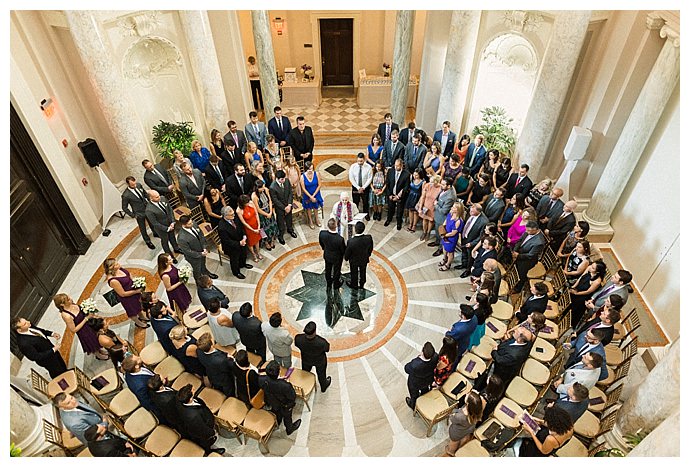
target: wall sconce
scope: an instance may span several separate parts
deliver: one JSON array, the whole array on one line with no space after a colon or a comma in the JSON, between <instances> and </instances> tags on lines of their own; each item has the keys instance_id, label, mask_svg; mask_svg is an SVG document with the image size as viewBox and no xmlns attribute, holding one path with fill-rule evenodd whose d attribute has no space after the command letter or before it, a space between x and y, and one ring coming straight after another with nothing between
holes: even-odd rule
<instances>
[{"instance_id":1,"label":"wall sconce","mask_svg":"<svg viewBox=\"0 0 690 467\"><path fill-rule=\"evenodd\" d=\"M286 25L285 20L279 17L276 17L273 21L273 25L276 31L277 35L282 35L284 29Z\"/></svg>"},{"instance_id":2,"label":"wall sconce","mask_svg":"<svg viewBox=\"0 0 690 467\"><path fill-rule=\"evenodd\" d=\"M46 118L51 118L55 111L55 106L53 100L50 98L46 98L48 99L43 99L40 103L41 110L43 111Z\"/></svg>"}]
</instances>

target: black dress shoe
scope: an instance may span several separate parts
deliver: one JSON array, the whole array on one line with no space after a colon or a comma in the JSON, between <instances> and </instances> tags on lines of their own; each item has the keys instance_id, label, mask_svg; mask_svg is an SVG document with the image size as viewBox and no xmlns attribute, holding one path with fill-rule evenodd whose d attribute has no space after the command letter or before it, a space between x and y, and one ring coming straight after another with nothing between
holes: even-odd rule
<instances>
[{"instance_id":1,"label":"black dress shoe","mask_svg":"<svg viewBox=\"0 0 690 467\"><path fill-rule=\"evenodd\" d=\"M294 238L298 238L298 236L294 230L287 232Z\"/></svg>"},{"instance_id":2,"label":"black dress shoe","mask_svg":"<svg viewBox=\"0 0 690 467\"><path fill-rule=\"evenodd\" d=\"M285 241L283 237L279 237L278 240L281 245L285 245L286 242Z\"/></svg>"},{"instance_id":3,"label":"black dress shoe","mask_svg":"<svg viewBox=\"0 0 690 467\"><path fill-rule=\"evenodd\" d=\"M365 220L368 221L370 220L370 217L368 213L365 217Z\"/></svg>"},{"instance_id":4,"label":"black dress shoe","mask_svg":"<svg viewBox=\"0 0 690 467\"><path fill-rule=\"evenodd\" d=\"M402 227L402 225L397 225L396 228L399 232L400 231Z\"/></svg>"},{"instance_id":5,"label":"black dress shoe","mask_svg":"<svg viewBox=\"0 0 690 467\"><path fill-rule=\"evenodd\" d=\"M240 267L248 269L253 269L253 265L250 264L246 264Z\"/></svg>"},{"instance_id":6,"label":"black dress shoe","mask_svg":"<svg viewBox=\"0 0 690 467\"><path fill-rule=\"evenodd\" d=\"M456 270L460 270L465 269L465 267L461 265L455 265L453 268Z\"/></svg>"},{"instance_id":7,"label":"black dress shoe","mask_svg":"<svg viewBox=\"0 0 690 467\"><path fill-rule=\"evenodd\" d=\"M173 264L178 264L178 260L174 258L172 260Z\"/></svg>"},{"instance_id":8,"label":"black dress shoe","mask_svg":"<svg viewBox=\"0 0 690 467\"><path fill-rule=\"evenodd\" d=\"M385 227L389 226L391 222L390 220L386 220L384 223L384 227Z\"/></svg>"},{"instance_id":9,"label":"black dress shoe","mask_svg":"<svg viewBox=\"0 0 690 467\"><path fill-rule=\"evenodd\" d=\"M218 275L210 272L208 272L208 276L212 279L217 279L218 277Z\"/></svg>"},{"instance_id":10,"label":"black dress shoe","mask_svg":"<svg viewBox=\"0 0 690 467\"><path fill-rule=\"evenodd\" d=\"M222 455L226 452L225 448L213 448L209 451Z\"/></svg>"},{"instance_id":11,"label":"black dress shoe","mask_svg":"<svg viewBox=\"0 0 690 467\"><path fill-rule=\"evenodd\" d=\"M155 247L153 243L149 241L150 242L146 242L146 246L147 245L149 249L155 249Z\"/></svg>"},{"instance_id":12,"label":"black dress shoe","mask_svg":"<svg viewBox=\"0 0 690 467\"><path fill-rule=\"evenodd\" d=\"M351 289L354 290L356 290L360 288L354 285L349 282L345 284Z\"/></svg>"},{"instance_id":13,"label":"black dress shoe","mask_svg":"<svg viewBox=\"0 0 690 467\"><path fill-rule=\"evenodd\" d=\"M466 278L466 277L470 276L471 272L469 269L469 268L462 273L460 277L462 278Z\"/></svg>"},{"instance_id":14,"label":"black dress shoe","mask_svg":"<svg viewBox=\"0 0 690 467\"><path fill-rule=\"evenodd\" d=\"M235 278L236 276L237 278L242 280L246 278L247 277L243 274L241 273L237 273L239 274L234 274Z\"/></svg>"},{"instance_id":15,"label":"black dress shoe","mask_svg":"<svg viewBox=\"0 0 690 467\"><path fill-rule=\"evenodd\" d=\"M427 246L432 247L438 247L439 245L439 243L435 241L433 241L429 243L428 242Z\"/></svg>"},{"instance_id":16,"label":"black dress shoe","mask_svg":"<svg viewBox=\"0 0 690 467\"><path fill-rule=\"evenodd\" d=\"M331 376L328 376L326 379L326 383L322 388L321 386L321 391L322 393L326 391L329 386L331 385Z\"/></svg>"},{"instance_id":17,"label":"black dress shoe","mask_svg":"<svg viewBox=\"0 0 690 467\"><path fill-rule=\"evenodd\" d=\"M405 401L408 406L409 407L414 410L414 407L411 402L411 398L406 396Z\"/></svg>"},{"instance_id":18,"label":"black dress shoe","mask_svg":"<svg viewBox=\"0 0 690 467\"><path fill-rule=\"evenodd\" d=\"M300 427L301 423L301 419L297 419L299 420L294 421L292 430L286 430L286 434L289 436L290 435Z\"/></svg>"},{"instance_id":19,"label":"black dress shoe","mask_svg":"<svg viewBox=\"0 0 690 467\"><path fill-rule=\"evenodd\" d=\"M443 251L441 249L437 249L437 250L433 252L432 256L438 256L442 255Z\"/></svg>"}]
</instances>

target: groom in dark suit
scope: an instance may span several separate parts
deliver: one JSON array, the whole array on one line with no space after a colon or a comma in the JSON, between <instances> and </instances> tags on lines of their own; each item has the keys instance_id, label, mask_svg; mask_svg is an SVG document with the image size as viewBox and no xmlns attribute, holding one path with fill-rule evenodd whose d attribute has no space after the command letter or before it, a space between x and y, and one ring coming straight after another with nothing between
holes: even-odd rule
<instances>
[{"instance_id":1,"label":"groom in dark suit","mask_svg":"<svg viewBox=\"0 0 690 467\"><path fill-rule=\"evenodd\" d=\"M325 275L328 289L332 289L333 283L338 288L342 287L341 274L341 270L343 258L346 247L343 237L337 233L337 223L336 219L332 218L327 221L327 230L322 230L319 234L319 243L323 251L323 256L325 263Z\"/></svg>"},{"instance_id":2,"label":"groom in dark suit","mask_svg":"<svg viewBox=\"0 0 690 467\"><path fill-rule=\"evenodd\" d=\"M404 169L402 159L396 159L394 163L394 168L386 173L386 180L388 203L388 211L386 220L383 226L387 226L391 223L394 213L396 216L397 230L401 230L405 203L410 183L410 172Z\"/></svg>"},{"instance_id":3,"label":"groom in dark suit","mask_svg":"<svg viewBox=\"0 0 690 467\"><path fill-rule=\"evenodd\" d=\"M352 289L363 289L366 281L366 270L369 259L373 251L373 240L371 235L364 234L365 226L363 222L357 222L355 226L355 235L348 241L344 256L344 260L349 261L350 267L351 282L346 285Z\"/></svg>"},{"instance_id":4,"label":"groom in dark suit","mask_svg":"<svg viewBox=\"0 0 690 467\"><path fill-rule=\"evenodd\" d=\"M58 340L60 339L60 335L54 332L34 326L26 319L19 317L14 317L11 322L11 328L16 333L17 345L19 349L26 358L36 363L47 370L52 379L67 371L66 365L59 351L59 346L52 343L47 337L52 337Z\"/></svg>"},{"instance_id":5,"label":"groom in dark suit","mask_svg":"<svg viewBox=\"0 0 690 467\"><path fill-rule=\"evenodd\" d=\"M244 229L240 221L235 218L235 212L230 206L224 206L221 211L223 218L219 223L217 229L220 240L223 253L230 258L231 270L234 276L240 279L245 279L245 275L241 273L240 268L246 268L250 269L254 267L246 263L247 253L247 240Z\"/></svg>"},{"instance_id":6,"label":"groom in dark suit","mask_svg":"<svg viewBox=\"0 0 690 467\"><path fill-rule=\"evenodd\" d=\"M270 195L272 200L276 215L279 231L278 239L281 244L285 244L284 235L286 231L294 238L298 238L293 226L292 211L293 193L291 184L286 178L286 173L282 170L276 171L276 178L272 183L269 188Z\"/></svg>"}]
</instances>

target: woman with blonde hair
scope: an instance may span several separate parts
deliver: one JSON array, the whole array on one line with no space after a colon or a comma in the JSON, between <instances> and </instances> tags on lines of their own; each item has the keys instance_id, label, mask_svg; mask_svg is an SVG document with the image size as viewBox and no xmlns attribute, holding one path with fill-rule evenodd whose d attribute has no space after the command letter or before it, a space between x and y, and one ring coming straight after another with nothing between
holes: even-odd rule
<instances>
[{"instance_id":1,"label":"woman with blonde hair","mask_svg":"<svg viewBox=\"0 0 690 467\"><path fill-rule=\"evenodd\" d=\"M185 157L181 151L176 148L173 153L175 160L173 167L177 173L178 177L184 175L181 167L182 163L186 162L189 166L193 166L191 160L187 157Z\"/></svg>"},{"instance_id":2,"label":"woman with blonde hair","mask_svg":"<svg viewBox=\"0 0 690 467\"><path fill-rule=\"evenodd\" d=\"M296 161L295 157L291 154L284 156L284 170L291 185L293 190L293 199L297 200L301 200L302 195L301 186L300 179L301 181L301 170L299 166Z\"/></svg>"},{"instance_id":3,"label":"woman with blonde hair","mask_svg":"<svg viewBox=\"0 0 690 467\"><path fill-rule=\"evenodd\" d=\"M537 204L542 197L549 194L554 183L554 181L548 178L546 178L534 186L525 198L525 202L531 206L536 208Z\"/></svg>"},{"instance_id":4,"label":"woman with blonde hair","mask_svg":"<svg viewBox=\"0 0 690 467\"><path fill-rule=\"evenodd\" d=\"M180 324L172 328L169 333L170 338L174 348L173 355L183 366L187 372L191 373L200 377L206 377L206 372L205 367L200 363L197 357L197 350L196 339L192 336L188 335L186 327Z\"/></svg>"},{"instance_id":5,"label":"woman with blonde hair","mask_svg":"<svg viewBox=\"0 0 690 467\"><path fill-rule=\"evenodd\" d=\"M462 231L464 213L465 211L462 203L456 202L451 208L446 218L444 225L444 232L441 236L441 244L444 254L443 259L439 264L439 271L448 271L454 258L455 248L459 239L459 236Z\"/></svg>"},{"instance_id":6,"label":"woman with blonde hair","mask_svg":"<svg viewBox=\"0 0 690 467\"><path fill-rule=\"evenodd\" d=\"M257 161L264 162L264 158L262 152L258 148L254 141L247 141L247 150L245 153L245 163L248 170L251 170L253 161Z\"/></svg>"},{"instance_id":7,"label":"woman with blonde hair","mask_svg":"<svg viewBox=\"0 0 690 467\"><path fill-rule=\"evenodd\" d=\"M419 241L425 241L429 240L431 231L434 229L434 203L436 199L441 191L441 187L440 183L441 179L441 175L433 175L428 182L423 185L420 199L416 205L419 216L423 220L422 229L423 231Z\"/></svg>"},{"instance_id":8,"label":"woman with blonde hair","mask_svg":"<svg viewBox=\"0 0 690 467\"><path fill-rule=\"evenodd\" d=\"M193 167L197 169L203 173L209 164L211 154L209 150L201 145L201 141L195 139L192 143L192 151L190 152L189 159L191 160Z\"/></svg>"},{"instance_id":9,"label":"woman with blonde hair","mask_svg":"<svg viewBox=\"0 0 690 467\"><path fill-rule=\"evenodd\" d=\"M114 258L107 258L103 264L103 268L106 275L106 281L117 295L129 319L133 321L136 326L142 328L146 328L150 326L143 321L148 321L142 309L140 300L141 294L144 290L143 288L134 288L132 279L130 274L126 269L122 268L118 261Z\"/></svg>"},{"instance_id":10,"label":"woman with blonde hair","mask_svg":"<svg viewBox=\"0 0 690 467\"><path fill-rule=\"evenodd\" d=\"M220 158L222 154L225 150L225 146L223 136L220 131L214 128L211 132L210 139L211 142L210 147L210 153Z\"/></svg>"},{"instance_id":11,"label":"woman with blonde hair","mask_svg":"<svg viewBox=\"0 0 690 467\"><path fill-rule=\"evenodd\" d=\"M93 329L87 325L87 316L80 308L67 294L59 293L53 299L54 304L59 311L62 319L65 323L67 329L76 334L80 342L83 351L87 354L95 354L96 358L100 360L108 360L108 353L101 346L97 336Z\"/></svg>"}]
</instances>

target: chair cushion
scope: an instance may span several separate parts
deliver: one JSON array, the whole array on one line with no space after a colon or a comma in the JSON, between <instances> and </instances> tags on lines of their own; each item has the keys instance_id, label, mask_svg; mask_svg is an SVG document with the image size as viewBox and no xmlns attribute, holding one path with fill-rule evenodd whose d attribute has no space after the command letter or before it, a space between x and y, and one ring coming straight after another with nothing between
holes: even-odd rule
<instances>
[{"instance_id":1,"label":"chair cushion","mask_svg":"<svg viewBox=\"0 0 690 467\"><path fill-rule=\"evenodd\" d=\"M544 329L538 333L538 337L548 340L554 340L558 339L559 335L559 326L554 322L552 320L546 319Z\"/></svg>"},{"instance_id":2,"label":"chair cushion","mask_svg":"<svg viewBox=\"0 0 690 467\"><path fill-rule=\"evenodd\" d=\"M199 337L205 333L208 333L212 335L212 331L209 325L205 324L197 329L192 333L192 336L196 339L200 338Z\"/></svg>"},{"instance_id":3,"label":"chair cushion","mask_svg":"<svg viewBox=\"0 0 690 467\"><path fill-rule=\"evenodd\" d=\"M492 316L486 319L485 331L485 335L486 335L494 339L499 339L503 338L507 329L507 324L504 322L499 320ZM495 332L490 326L492 326L496 328Z\"/></svg>"},{"instance_id":4,"label":"chair cushion","mask_svg":"<svg viewBox=\"0 0 690 467\"><path fill-rule=\"evenodd\" d=\"M89 388L92 393L97 395L101 395L108 394L118 389L121 385L121 381L117 371L113 367L98 374L94 379L100 377L105 378L108 382L108 384L98 391L93 385L90 385Z\"/></svg>"},{"instance_id":5,"label":"chair cushion","mask_svg":"<svg viewBox=\"0 0 690 467\"><path fill-rule=\"evenodd\" d=\"M584 437L589 438L594 438L597 434L599 430L600 423L598 417L588 410L576 421L574 425L574 429L575 433Z\"/></svg>"},{"instance_id":6,"label":"chair cushion","mask_svg":"<svg viewBox=\"0 0 690 467\"><path fill-rule=\"evenodd\" d=\"M262 438L269 434L273 430L276 425L276 418L272 413L265 410L251 408L247 414L247 415L242 423L242 427L246 429L251 430L259 434Z\"/></svg>"},{"instance_id":7,"label":"chair cushion","mask_svg":"<svg viewBox=\"0 0 690 467\"><path fill-rule=\"evenodd\" d=\"M499 288L499 296L507 296L509 292L509 287L506 281L502 279Z\"/></svg>"},{"instance_id":8,"label":"chair cushion","mask_svg":"<svg viewBox=\"0 0 690 467\"><path fill-rule=\"evenodd\" d=\"M125 430L130 437L136 439L142 438L153 431L158 424L154 416L149 411L142 407L140 407L125 421L124 426Z\"/></svg>"},{"instance_id":9,"label":"chair cushion","mask_svg":"<svg viewBox=\"0 0 690 467\"><path fill-rule=\"evenodd\" d=\"M471 391L472 386L466 378L456 371L451 373L447 379L441 387L441 392L451 399L458 400L463 396ZM466 385L456 396L452 392L455 387L464 381Z\"/></svg>"},{"instance_id":10,"label":"chair cushion","mask_svg":"<svg viewBox=\"0 0 690 467\"><path fill-rule=\"evenodd\" d=\"M154 370L156 374L158 374L163 378L168 378L168 382L172 382L184 372L184 367L176 358L172 356L167 356L162 362L158 364Z\"/></svg>"},{"instance_id":11,"label":"chair cushion","mask_svg":"<svg viewBox=\"0 0 690 467\"><path fill-rule=\"evenodd\" d=\"M444 410L448 409L449 405L447 400L439 390L434 389L417 398L416 403L416 411L425 418L429 420L432 420Z\"/></svg>"},{"instance_id":12,"label":"chair cushion","mask_svg":"<svg viewBox=\"0 0 690 467\"><path fill-rule=\"evenodd\" d=\"M543 278L546 274L546 269L540 260L535 266L528 271L527 275L528 279L534 279Z\"/></svg>"},{"instance_id":13,"label":"chair cushion","mask_svg":"<svg viewBox=\"0 0 690 467\"><path fill-rule=\"evenodd\" d=\"M228 397L223 403L220 408L217 415L218 418L226 422L230 425L234 427L241 425L245 418L249 410L245 404L245 403L238 399L233 397Z\"/></svg>"},{"instance_id":14,"label":"chair cushion","mask_svg":"<svg viewBox=\"0 0 690 467\"><path fill-rule=\"evenodd\" d=\"M111 401L108 408L118 417L123 417L131 413L138 408L140 404L137 398L133 392L127 388L123 388Z\"/></svg>"},{"instance_id":15,"label":"chair cushion","mask_svg":"<svg viewBox=\"0 0 690 467\"><path fill-rule=\"evenodd\" d=\"M201 379L196 376L192 374L184 371L181 375L176 378L172 385L172 389L178 390L188 384L192 384L192 389L194 393L201 387L202 383Z\"/></svg>"},{"instance_id":16,"label":"chair cushion","mask_svg":"<svg viewBox=\"0 0 690 467\"><path fill-rule=\"evenodd\" d=\"M588 449L577 437L573 436L567 443L556 452L557 457L588 457Z\"/></svg>"},{"instance_id":17,"label":"chair cushion","mask_svg":"<svg viewBox=\"0 0 690 467\"><path fill-rule=\"evenodd\" d=\"M613 369L609 366L607 364L608 375L606 378L597 382L596 385L600 387L604 387L604 388L610 385L614 380L615 375Z\"/></svg>"},{"instance_id":18,"label":"chair cushion","mask_svg":"<svg viewBox=\"0 0 690 467\"><path fill-rule=\"evenodd\" d=\"M473 346L470 350L471 352L479 357L484 360L488 360L492 359L491 354L494 348L494 344L483 340L477 345Z\"/></svg>"},{"instance_id":19,"label":"chair cushion","mask_svg":"<svg viewBox=\"0 0 690 467\"><path fill-rule=\"evenodd\" d=\"M294 368L293 371L288 380L294 387L299 397L307 397L314 390L316 383L316 376L312 372L308 372L300 369Z\"/></svg>"},{"instance_id":20,"label":"chair cushion","mask_svg":"<svg viewBox=\"0 0 690 467\"><path fill-rule=\"evenodd\" d=\"M609 344L604 348L606 357L605 362L610 366L615 367L621 364L623 360L623 354L620 348L615 345Z\"/></svg>"},{"instance_id":21,"label":"chair cushion","mask_svg":"<svg viewBox=\"0 0 690 467\"><path fill-rule=\"evenodd\" d=\"M158 425L148 437L144 445L145 449L157 456L162 457L168 455L178 442L180 439L180 435L175 431L168 427L163 425Z\"/></svg>"},{"instance_id":22,"label":"chair cushion","mask_svg":"<svg viewBox=\"0 0 690 467\"><path fill-rule=\"evenodd\" d=\"M191 441L186 439L182 439L174 448L168 457L203 457L205 452L204 453L204 449L199 446L195 443Z\"/></svg>"},{"instance_id":23,"label":"chair cushion","mask_svg":"<svg viewBox=\"0 0 690 467\"><path fill-rule=\"evenodd\" d=\"M531 278L531 276L529 282L530 286L531 286L538 282L544 282L548 289L547 296L552 296L554 293L554 289L552 284L550 280L543 280L539 278Z\"/></svg>"},{"instance_id":24,"label":"chair cushion","mask_svg":"<svg viewBox=\"0 0 690 467\"><path fill-rule=\"evenodd\" d=\"M547 341L539 337L537 337L530 352L529 356L541 362L546 363L550 362L554 358L556 350L554 346Z\"/></svg>"},{"instance_id":25,"label":"chair cushion","mask_svg":"<svg viewBox=\"0 0 690 467\"><path fill-rule=\"evenodd\" d=\"M77 390L78 386L76 372L73 370L68 370L50 381L47 388L49 398L52 398L59 393L64 392L70 394ZM64 390L59 384L63 379L67 385Z\"/></svg>"},{"instance_id":26,"label":"chair cushion","mask_svg":"<svg viewBox=\"0 0 690 467\"><path fill-rule=\"evenodd\" d=\"M153 367L155 366L165 359L168 355L162 346L160 341L156 340L143 348L140 353L140 356L143 362L147 365Z\"/></svg>"},{"instance_id":27,"label":"chair cushion","mask_svg":"<svg viewBox=\"0 0 690 467\"><path fill-rule=\"evenodd\" d=\"M538 391L531 383L519 376L516 376L511 382L506 390L505 396L511 399L524 407L531 405L538 397Z\"/></svg>"},{"instance_id":28,"label":"chair cushion","mask_svg":"<svg viewBox=\"0 0 690 467\"><path fill-rule=\"evenodd\" d=\"M553 320L557 320L559 316L559 308L558 303L550 300L547 302L547 306L544 314L546 318L546 319Z\"/></svg>"},{"instance_id":29,"label":"chair cushion","mask_svg":"<svg viewBox=\"0 0 690 467\"><path fill-rule=\"evenodd\" d=\"M93 456L89 450L88 448L84 448L77 456L78 457L93 457Z\"/></svg>"},{"instance_id":30,"label":"chair cushion","mask_svg":"<svg viewBox=\"0 0 690 467\"><path fill-rule=\"evenodd\" d=\"M550 375L550 370L543 364L532 358L528 358L522 368L521 375L524 379L537 386L543 386L549 381Z\"/></svg>"},{"instance_id":31,"label":"chair cushion","mask_svg":"<svg viewBox=\"0 0 690 467\"><path fill-rule=\"evenodd\" d=\"M490 457L489 452L485 448L481 446L481 442L476 439L472 439L457 451L456 452L455 457Z\"/></svg>"},{"instance_id":32,"label":"chair cushion","mask_svg":"<svg viewBox=\"0 0 690 467\"><path fill-rule=\"evenodd\" d=\"M588 410L594 413L600 413L603 409L607 401L607 397L605 393L598 387L594 386L593 388L589 390L589 394L590 404ZM591 401L596 399L601 397L602 401L597 403L593 406Z\"/></svg>"},{"instance_id":33,"label":"chair cushion","mask_svg":"<svg viewBox=\"0 0 690 467\"><path fill-rule=\"evenodd\" d=\"M208 313L204 311L200 314L192 318L191 314L196 313L199 309L203 310L203 307L195 307L194 309L190 309L184 313L183 318L183 324L189 329L195 329L200 328L208 323ZM198 320L197 318L202 318Z\"/></svg>"},{"instance_id":34,"label":"chair cushion","mask_svg":"<svg viewBox=\"0 0 690 467\"><path fill-rule=\"evenodd\" d=\"M62 438L63 444L68 450L73 450L83 445L82 444L81 441L77 438L67 429L63 429L61 435L62 433Z\"/></svg>"},{"instance_id":35,"label":"chair cushion","mask_svg":"<svg viewBox=\"0 0 690 467\"><path fill-rule=\"evenodd\" d=\"M495 409L493 415L502 425L514 428L519 427L519 417L523 412L523 408L516 402L509 398L505 397L500 400ZM514 413L512 416L502 410L503 406Z\"/></svg>"},{"instance_id":36,"label":"chair cushion","mask_svg":"<svg viewBox=\"0 0 690 467\"><path fill-rule=\"evenodd\" d=\"M513 305L507 302L502 300L498 300L495 304L492 305L492 312L491 316L499 320L504 321L508 321L512 318L513 314Z\"/></svg>"},{"instance_id":37,"label":"chair cushion","mask_svg":"<svg viewBox=\"0 0 690 467\"><path fill-rule=\"evenodd\" d=\"M474 435L478 440L482 441L486 439L486 437L484 434L485 430L493 423L497 423L503 430L504 425L494 417L489 417L482 425L475 430Z\"/></svg>"},{"instance_id":38,"label":"chair cushion","mask_svg":"<svg viewBox=\"0 0 690 467\"><path fill-rule=\"evenodd\" d=\"M261 364L262 358L258 355L251 352L247 352L250 363L254 366L258 368Z\"/></svg>"},{"instance_id":39,"label":"chair cushion","mask_svg":"<svg viewBox=\"0 0 690 467\"><path fill-rule=\"evenodd\" d=\"M199 398L204 401L204 402L212 413L217 413L220 408L227 397L221 392L215 389L205 387L198 395Z\"/></svg>"},{"instance_id":40,"label":"chair cushion","mask_svg":"<svg viewBox=\"0 0 690 467\"><path fill-rule=\"evenodd\" d=\"M480 357L470 352L468 352L463 355L457 367L457 371L466 377L473 380L476 379L479 374L485 371L486 367L486 363Z\"/></svg>"}]
</instances>

